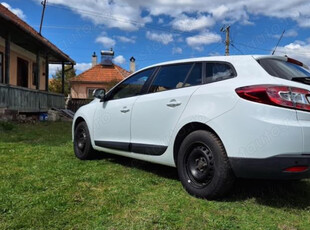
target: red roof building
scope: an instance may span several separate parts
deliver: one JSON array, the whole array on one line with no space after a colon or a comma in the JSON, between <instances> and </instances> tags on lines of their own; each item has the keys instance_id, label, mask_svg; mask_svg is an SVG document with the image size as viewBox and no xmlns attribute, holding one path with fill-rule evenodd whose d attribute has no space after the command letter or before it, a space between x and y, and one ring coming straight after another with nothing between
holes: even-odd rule
<instances>
[{"instance_id":1,"label":"red roof building","mask_svg":"<svg viewBox=\"0 0 310 230\"><path fill-rule=\"evenodd\" d=\"M128 77L131 73L117 65L111 62L109 65L103 64L95 64L98 62L93 60L93 67L87 70L74 78L70 79L71 89L71 97L74 99L84 99L91 98L94 90L98 88L102 88L107 91L119 82ZM95 53L92 59L96 58Z\"/></svg>"}]
</instances>

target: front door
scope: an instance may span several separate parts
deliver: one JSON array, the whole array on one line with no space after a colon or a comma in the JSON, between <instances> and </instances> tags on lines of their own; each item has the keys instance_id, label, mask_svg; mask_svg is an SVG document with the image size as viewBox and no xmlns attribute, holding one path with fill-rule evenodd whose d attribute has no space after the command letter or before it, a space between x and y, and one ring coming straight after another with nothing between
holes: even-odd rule
<instances>
[{"instance_id":1,"label":"front door","mask_svg":"<svg viewBox=\"0 0 310 230\"><path fill-rule=\"evenodd\" d=\"M26 87L27 89L28 85L28 61L25 60L20 58L17 58L17 86Z\"/></svg>"},{"instance_id":2,"label":"front door","mask_svg":"<svg viewBox=\"0 0 310 230\"><path fill-rule=\"evenodd\" d=\"M130 127L133 106L136 100L140 97L140 93L145 83L152 74L155 69L150 69L138 73L127 79L121 83L108 93L107 97L105 102L102 102L95 112L94 123L94 135L95 145L99 147L107 148L125 151L130 151L130 140L131 136Z\"/></svg>"},{"instance_id":3,"label":"front door","mask_svg":"<svg viewBox=\"0 0 310 230\"><path fill-rule=\"evenodd\" d=\"M158 73L150 87L149 93L138 98L134 105L131 126L131 137L132 152L151 155L162 155L166 150L175 127L191 96L200 86L202 82L202 63L188 63L184 64L165 66L161 67Z\"/></svg>"}]
</instances>

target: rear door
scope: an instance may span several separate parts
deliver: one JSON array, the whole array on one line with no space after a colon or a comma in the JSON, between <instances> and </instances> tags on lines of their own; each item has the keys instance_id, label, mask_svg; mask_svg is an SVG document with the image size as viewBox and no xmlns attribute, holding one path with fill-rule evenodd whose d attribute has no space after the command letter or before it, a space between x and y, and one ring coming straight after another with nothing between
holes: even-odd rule
<instances>
[{"instance_id":1,"label":"rear door","mask_svg":"<svg viewBox=\"0 0 310 230\"><path fill-rule=\"evenodd\" d=\"M151 155L160 155L164 153L167 148L169 141L175 127L191 96L200 86L202 82L202 63L187 63L183 64L169 65L160 67L149 88L147 94L140 96L135 102L132 115L131 128L131 142L132 152Z\"/></svg>"}]
</instances>

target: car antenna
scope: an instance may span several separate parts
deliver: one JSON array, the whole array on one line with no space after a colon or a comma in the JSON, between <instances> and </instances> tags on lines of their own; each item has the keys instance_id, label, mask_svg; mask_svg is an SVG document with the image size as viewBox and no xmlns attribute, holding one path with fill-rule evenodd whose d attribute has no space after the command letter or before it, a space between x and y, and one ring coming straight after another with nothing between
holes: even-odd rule
<instances>
[{"instance_id":1,"label":"car antenna","mask_svg":"<svg viewBox=\"0 0 310 230\"><path fill-rule=\"evenodd\" d=\"M285 31L284 29L279 39L275 48L272 53L273 56L279 44L282 39L285 32Z\"/></svg>"}]
</instances>

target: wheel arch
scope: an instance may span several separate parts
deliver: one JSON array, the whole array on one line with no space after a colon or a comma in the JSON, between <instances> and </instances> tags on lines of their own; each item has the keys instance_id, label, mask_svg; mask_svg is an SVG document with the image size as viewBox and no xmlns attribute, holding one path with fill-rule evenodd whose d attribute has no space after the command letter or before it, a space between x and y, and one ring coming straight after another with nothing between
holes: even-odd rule
<instances>
[{"instance_id":1,"label":"wheel arch","mask_svg":"<svg viewBox=\"0 0 310 230\"><path fill-rule=\"evenodd\" d=\"M175 164L177 164L177 160L178 154L181 144L186 136L187 136L191 133L198 130L203 130L211 132L218 137L221 141L223 143L221 139L214 129L204 123L196 122L192 122L183 126L178 132L174 141L173 150L173 156ZM223 145L224 147L224 144Z\"/></svg>"},{"instance_id":2,"label":"wheel arch","mask_svg":"<svg viewBox=\"0 0 310 230\"><path fill-rule=\"evenodd\" d=\"M74 131L75 129L79 123L83 122L87 122L86 121L83 117L79 116L80 117L76 118L74 125Z\"/></svg>"}]
</instances>

